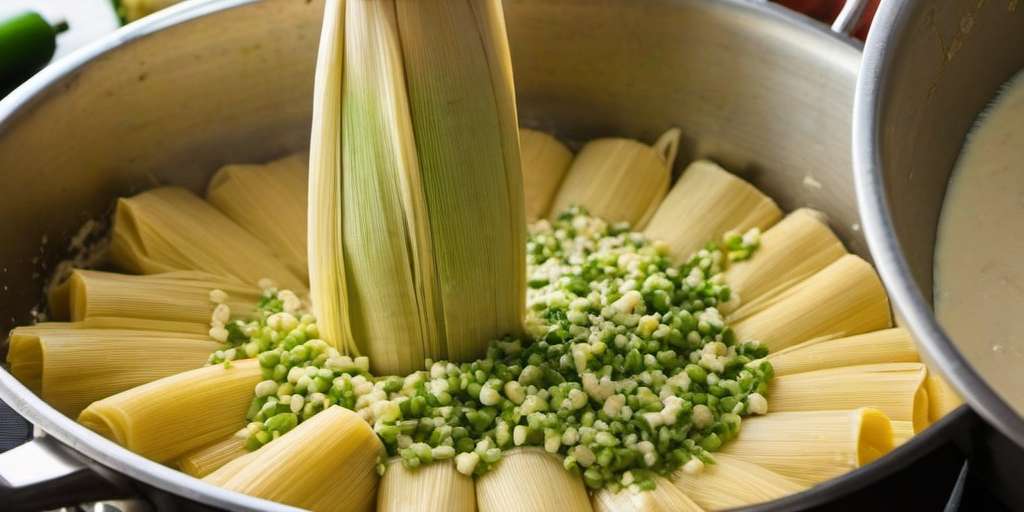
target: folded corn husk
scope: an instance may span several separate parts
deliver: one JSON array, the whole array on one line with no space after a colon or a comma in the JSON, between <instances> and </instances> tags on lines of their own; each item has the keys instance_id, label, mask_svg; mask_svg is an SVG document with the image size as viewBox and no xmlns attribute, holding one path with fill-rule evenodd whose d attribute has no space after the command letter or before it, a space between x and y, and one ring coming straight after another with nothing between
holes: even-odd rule
<instances>
[{"instance_id":1,"label":"folded corn husk","mask_svg":"<svg viewBox=\"0 0 1024 512\"><path fill-rule=\"evenodd\" d=\"M534 222L547 216L554 197L572 161L573 155L569 149L552 136L541 132L524 128L519 130L526 217L528 222Z\"/></svg>"},{"instance_id":2,"label":"folded corn husk","mask_svg":"<svg viewBox=\"0 0 1024 512\"><path fill-rule=\"evenodd\" d=\"M637 492L627 489L615 492L605 489L595 492L592 497L592 505L595 512L700 512L704 510L685 494L669 480L663 477L657 476L654 479L656 486L654 490Z\"/></svg>"},{"instance_id":3,"label":"folded corn husk","mask_svg":"<svg viewBox=\"0 0 1024 512\"><path fill-rule=\"evenodd\" d=\"M118 200L114 221L110 250L111 258L116 265L130 273L147 274L185 270L201 270L215 275L232 278L251 286L266 278L272 279L277 285L304 294L306 286L305 280L298 278L274 256L271 249L210 205L185 189L174 187L161 187L131 197Z\"/></svg>"},{"instance_id":4,"label":"folded corn husk","mask_svg":"<svg viewBox=\"0 0 1024 512\"><path fill-rule=\"evenodd\" d=\"M928 395L923 384L927 373L922 363L885 363L878 364L833 368L784 376L773 379L769 386L771 412L784 412L830 410L866 407L876 408L886 414L891 420L912 421L916 433L928 426Z\"/></svg>"},{"instance_id":5,"label":"folded corn husk","mask_svg":"<svg viewBox=\"0 0 1024 512\"><path fill-rule=\"evenodd\" d=\"M12 335L7 358L13 374L39 393L49 404L66 415L75 417L91 403L142 384L203 366L211 353L221 348L221 344L211 341L207 336L173 332L80 328L72 324L50 323L41 328L17 328Z\"/></svg>"},{"instance_id":6,"label":"folded corn husk","mask_svg":"<svg viewBox=\"0 0 1024 512\"><path fill-rule=\"evenodd\" d=\"M935 422L954 410L964 404L963 400L944 378L934 372L929 372L925 381L925 385L929 401L929 412L928 417L930 422Z\"/></svg>"},{"instance_id":7,"label":"folded corn husk","mask_svg":"<svg viewBox=\"0 0 1024 512\"><path fill-rule=\"evenodd\" d=\"M222 439L236 432L245 425L245 414L253 395L254 386L261 380L260 367L255 359L235 362L229 365L214 365L169 376L122 392L89 405L78 418L80 423L140 455L159 462L168 462L196 449Z\"/></svg>"},{"instance_id":8,"label":"folded corn husk","mask_svg":"<svg viewBox=\"0 0 1024 512\"><path fill-rule=\"evenodd\" d=\"M478 2L349 2L344 5L327 4L340 14L325 18L318 69L311 159L309 241L312 298L323 336L349 352L368 355L378 373L405 373L421 366L425 357L467 360L483 355L488 339L519 331L525 305L525 219L511 66L500 2L489 0Z\"/></svg>"},{"instance_id":9,"label":"folded corn husk","mask_svg":"<svg viewBox=\"0 0 1024 512\"><path fill-rule=\"evenodd\" d=\"M244 284L233 279L196 271L183 271L137 276L98 271L76 269L62 286L66 292L58 298L52 296L51 307L59 300L66 300L66 305L57 307L65 310L72 321L105 318L130 318L197 324L201 332L208 330L212 312L216 305L210 300L210 291L218 289L228 294L225 303L229 306L234 317L245 317L253 313L261 293L256 286Z\"/></svg>"},{"instance_id":10,"label":"folded corn husk","mask_svg":"<svg viewBox=\"0 0 1024 512\"><path fill-rule=\"evenodd\" d=\"M232 461L250 453L244 446L249 435L248 429L241 429L233 435L209 445L197 449L184 455L175 461L175 465L183 472L197 478L203 478Z\"/></svg>"},{"instance_id":11,"label":"folded corn husk","mask_svg":"<svg viewBox=\"0 0 1024 512\"><path fill-rule=\"evenodd\" d=\"M725 272L725 279L736 298L728 303L755 309L758 303L768 300L826 267L847 253L842 244L828 227L823 214L814 210L803 208L791 213L761 236L760 246L752 258L733 265Z\"/></svg>"},{"instance_id":12,"label":"folded corn husk","mask_svg":"<svg viewBox=\"0 0 1024 512\"><path fill-rule=\"evenodd\" d=\"M315 511L373 511L378 481L376 466L379 458L384 452L383 446L369 425L358 414L338 406L333 406L302 423L275 441L267 444L251 454L235 459L203 479L227 489Z\"/></svg>"},{"instance_id":13,"label":"folded corn husk","mask_svg":"<svg viewBox=\"0 0 1024 512\"><path fill-rule=\"evenodd\" d=\"M797 373L849 366L896 362L919 362L918 353L909 332L902 328L893 328L850 337L834 339L816 339L801 343L769 354L766 359L772 363L775 376L779 377Z\"/></svg>"},{"instance_id":14,"label":"folded corn husk","mask_svg":"<svg viewBox=\"0 0 1024 512\"><path fill-rule=\"evenodd\" d=\"M564 469L559 458L541 449L513 449L506 453L496 467L476 480L477 505L480 512L502 512L512 510L523 512L543 512L590 511L591 506L583 481L579 476Z\"/></svg>"},{"instance_id":15,"label":"folded corn husk","mask_svg":"<svg viewBox=\"0 0 1024 512\"><path fill-rule=\"evenodd\" d=\"M856 335L890 327L891 321L888 299L883 286L871 265L857 256L846 255L810 277L760 305L757 311L742 308L728 317L738 338L759 340L774 352L807 340L833 338Z\"/></svg>"},{"instance_id":16,"label":"folded corn husk","mask_svg":"<svg viewBox=\"0 0 1024 512\"><path fill-rule=\"evenodd\" d=\"M597 139L586 144L573 161L560 188L553 201L549 216L555 216L573 205L583 206L592 214L610 222L628 222L637 230L643 229L665 196L671 180L671 171L677 152L681 130L673 128L663 134L652 147L634 140L619 138Z\"/></svg>"},{"instance_id":17,"label":"folded corn husk","mask_svg":"<svg viewBox=\"0 0 1024 512\"><path fill-rule=\"evenodd\" d=\"M307 228L306 216L308 205L307 193L308 185L308 159L306 155L295 154L262 165L240 164L228 165L218 170L208 185L206 193L207 200L230 218L266 244L283 263L297 276L304 280L308 279L306 234Z\"/></svg>"},{"instance_id":18,"label":"folded corn husk","mask_svg":"<svg viewBox=\"0 0 1024 512\"><path fill-rule=\"evenodd\" d=\"M781 212L773 200L745 181L731 174L712 162L702 160L691 163L654 213L644 232L649 238L667 243L673 256L678 260L683 260L710 241L717 241L726 232L732 230L743 232L755 227L764 231L781 218Z\"/></svg>"},{"instance_id":19,"label":"folded corn husk","mask_svg":"<svg viewBox=\"0 0 1024 512\"><path fill-rule=\"evenodd\" d=\"M401 512L414 510L422 512L474 512L476 508L476 497L473 479L458 472L452 461L440 461L410 470L403 466L400 459L391 459L388 463L377 494L377 512Z\"/></svg>"},{"instance_id":20,"label":"folded corn husk","mask_svg":"<svg viewBox=\"0 0 1024 512\"><path fill-rule=\"evenodd\" d=\"M893 438L893 445L896 447L901 445L913 437L915 434L914 426L912 421L902 421L892 420Z\"/></svg>"},{"instance_id":21,"label":"folded corn husk","mask_svg":"<svg viewBox=\"0 0 1024 512\"><path fill-rule=\"evenodd\" d=\"M798 483L756 464L739 459L723 453L715 453L715 464L706 465L701 473L693 475L678 471L672 475L671 482L701 507L708 510L717 510L737 508L772 500L807 489L807 485Z\"/></svg>"},{"instance_id":22,"label":"folded corn husk","mask_svg":"<svg viewBox=\"0 0 1024 512\"><path fill-rule=\"evenodd\" d=\"M809 486L833 478L877 459L889 452L894 444L890 419L878 409L863 408L850 411L774 412L764 416L744 419L739 437L724 446L721 453L762 466L800 484Z\"/></svg>"}]
</instances>

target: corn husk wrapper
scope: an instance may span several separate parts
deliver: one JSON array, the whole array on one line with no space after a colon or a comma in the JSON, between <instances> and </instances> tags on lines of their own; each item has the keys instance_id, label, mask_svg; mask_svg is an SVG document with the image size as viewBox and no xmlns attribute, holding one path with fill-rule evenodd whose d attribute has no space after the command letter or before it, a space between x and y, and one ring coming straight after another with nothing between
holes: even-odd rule
<instances>
[{"instance_id":1,"label":"corn husk wrapper","mask_svg":"<svg viewBox=\"0 0 1024 512\"><path fill-rule=\"evenodd\" d=\"M158 331L169 332L187 336L200 341L209 340L205 328L197 332L192 332L187 329L194 324L127 318L105 318L94 318L79 322L45 322L29 326L17 327L10 332L8 340L8 361L11 373L34 392L38 394L42 393L42 351L37 339L40 335L64 333L70 329L112 329Z\"/></svg>"},{"instance_id":2,"label":"corn husk wrapper","mask_svg":"<svg viewBox=\"0 0 1024 512\"><path fill-rule=\"evenodd\" d=\"M559 458L540 449L513 449L504 454L497 466L476 480L477 507L480 512L501 512L512 510L523 512L544 512L587 511L591 510L590 500L581 477L565 470Z\"/></svg>"},{"instance_id":3,"label":"corn husk wrapper","mask_svg":"<svg viewBox=\"0 0 1024 512\"><path fill-rule=\"evenodd\" d=\"M829 265L846 253L844 246L827 225L824 214L807 208L801 208L789 214L781 221L762 234L760 241L760 246L751 259L732 265L725 273L725 279L736 298L736 302L743 308L757 308L759 304L781 293Z\"/></svg>"},{"instance_id":4,"label":"corn husk wrapper","mask_svg":"<svg viewBox=\"0 0 1024 512\"><path fill-rule=\"evenodd\" d=\"M681 132L678 128L673 128L663 134L652 147L631 139L617 138L597 139L586 144L573 161L553 201L549 214L552 218L571 206L583 206L591 214L610 222L627 222L636 230L642 230L664 198L668 190Z\"/></svg>"},{"instance_id":5,"label":"corn husk wrapper","mask_svg":"<svg viewBox=\"0 0 1024 512\"><path fill-rule=\"evenodd\" d=\"M232 461L250 453L244 446L249 434L248 429L243 429L226 438L209 445L194 450L177 459L175 463L179 470L196 478L203 478Z\"/></svg>"},{"instance_id":6,"label":"corn husk wrapper","mask_svg":"<svg viewBox=\"0 0 1024 512\"><path fill-rule=\"evenodd\" d=\"M47 297L48 314L49 320L58 321L66 321L70 319L69 278L58 282L56 278L49 286L46 291Z\"/></svg>"},{"instance_id":7,"label":"corn husk wrapper","mask_svg":"<svg viewBox=\"0 0 1024 512\"><path fill-rule=\"evenodd\" d=\"M712 162L701 160L690 164L654 213L644 232L649 238L667 243L672 256L681 262L709 242L719 240L724 233L731 230L743 232L755 227L765 231L781 218L781 211L773 200L745 181L731 174Z\"/></svg>"},{"instance_id":8,"label":"corn husk wrapper","mask_svg":"<svg viewBox=\"0 0 1024 512\"><path fill-rule=\"evenodd\" d=\"M844 338L810 340L769 354L766 358L772 364L776 378L797 373L843 367L894 362L919 362L919 356L909 332L902 328L892 328Z\"/></svg>"},{"instance_id":9,"label":"corn husk wrapper","mask_svg":"<svg viewBox=\"0 0 1024 512\"><path fill-rule=\"evenodd\" d=\"M341 150L340 146L345 12L345 4L340 0L326 0L314 81L313 114L310 151L307 223L307 256L311 299L321 338L343 351L352 353L357 352L347 315L349 310L341 227L341 197L338 191L341 186Z\"/></svg>"},{"instance_id":10,"label":"corn husk wrapper","mask_svg":"<svg viewBox=\"0 0 1024 512\"><path fill-rule=\"evenodd\" d=\"M245 426L245 414L253 395L253 389L262 378L257 360L243 360L227 365L214 365L184 372L139 386L93 403L82 412L78 419L80 423L140 455L158 462L169 462L191 451L224 438Z\"/></svg>"},{"instance_id":11,"label":"corn husk wrapper","mask_svg":"<svg viewBox=\"0 0 1024 512\"><path fill-rule=\"evenodd\" d=\"M75 328L110 329L138 330L147 331L161 331L200 336L209 341L209 324L201 324L197 322L187 322L168 320L157 320L144 318L122 317L87 317L80 321L61 323Z\"/></svg>"},{"instance_id":12,"label":"corn husk wrapper","mask_svg":"<svg viewBox=\"0 0 1024 512\"><path fill-rule=\"evenodd\" d=\"M693 475L678 471L672 475L672 483L701 507L707 510L731 509L769 501L802 491L809 486L796 482L756 464L721 453L714 454L715 464L706 465L701 473Z\"/></svg>"},{"instance_id":13,"label":"corn husk wrapper","mask_svg":"<svg viewBox=\"0 0 1024 512\"><path fill-rule=\"evenodd\" d=\"M812 339L825 339L851 336L887 328L892 325L888 299L883 286L871 265L857 256L845 255L827 267L764 304L760 310L741 318L734 314L727 318L740 340L758 339L773 352Z\"/></svg>"},{"instance_id":14,"label":"corn husk wrapper","mask_svg":"<svg viewBox=\"0 0 1024 512\"><path fill-rule=\"evenodd\" d=\"M37 389L40 396L52 406L66 415L74 417L93 402L145 383L203 366L212 352L223 346L203 336L171 332L110 329L89 329L66 326L24 331L12 337L8 358L15 376Z\"/></svg>"},{"instance_id":15,"label":"corn husk wrapper","mask_svg":"<svg viewBox=\"0 0 1024 512\"><path fill-rule=\"evenodd\" d=\"M910 440L915 434L913 421L904 421L892 420L893 438L893 444L895 448Z\"/></svg>"},{"instance_id":16,"label":"corn husk wrapper","mask_svg":"<svg viewBox=\"0 0 1024 512\"><path fill-rule=\"evenodd\" d=\"M929 372L925 381L925 385L929 401L929 412L928 417L930 422L935 422L959 407L964 403L962 399L943 377L934 372Z\"/></svg>"},{"instance_id":17,"label":"corn husk wrapper","mask_svg":"<svg viewBox=\"0 0 1024 512\"><path fill-rule=\"evenodd\" d=\"M650 491L634 492L628 488L615 492L605 489L595 492L592 497L592 505L595 512L701 512L705 510L698 505L669 480L663 477L655 476L656 488Z\"/></svg>"},{"instance_id":18,"label":"corn husk wrapper","mask_svg":"<svg viewBox=\"0 0 1024 512\"><path fill-rule=\"evenodd\" d=\"M131 273L148 274L186 270L198 270L234 279L251 286L266 278L273 280L278 286L292 290L301 295L305 293L306 284L277 259L270 248L209 204L183 188L173 187L161 187L127 198L118 199L110 249L111 260L120 268Z\"/></svg>"},{"instance_id":19,"label":"corn husk wrapper","mask_svg":"<svg viewBox=\"0 0 1024 512\"><path fill-rule=\"evenodd\" d=\"M555 138L545 133L524 128L519 129L526 217L528 222L533 222L547 217L554 197L573 159L572 152Z\"/></svg>"},{"instance_id":20,"label":"corn husk wrapper","mask_svg":"<svg viewBox=\"0 0 1024 512\"><path fill-rule=\"evenodd\" d=\"M879 409L893 420L912 421L916 433L928 426L929 399L924 384L926 369L922 363L885 363L879 364L834 368L790 375L773 379L769 385L769 407L772 412L786 412L849 409L867 407Z\"/></svg>"},{"instance_id":21,"label":"corn husk wrapper","mask_svg":"<svg viewBox=\"0 0 1024 512\"><path fill-rule=\"evenodd\" d=\"M170 6L179 3L184 0L120 0L116 5L119 15L127 22L132 22Z\"/></svg>"},{"instance_id":22,"label":"corn husk wrapper","mask_svg":"<svg viewBox=\"0 0 1024 512\"><path fill-rule=\"evenodd\" d=\"M275 441L267 444L251 454L235 459L203 479L229 490L316 511L373 511L378 482L376 467L378 459L384 452L384 448L370 426L358 414L338 406L333 406L302 423Z\"/></svg>"},{"instance_id":23,"label":"corn husk wrapper","mask_svg":"<svg viewBox=\"0 0 1024 512\"><path fill-rule=\"evenodd\" d=\"M309 239L312 297L322 336L353 354L368 355L376 373L405 373L420 367L425 358L467 360L483 356L489 339L520 331L525 299L525 219L511 66L500 2L489 0L478 2L348 2L333 22L327 17L321 40L311 157Z\"/></svg>"},{"instance_id":24,"label":"corn husk wrapper","mask_svg":"<svg viewBox=\"0 0 1024 512\"><path fill-rule=\"evenodd\" d=\"M102 318L135 318L148 320L197 324L190 332L198 328L202 332L208 331L212 312L216 305L210 299L210 291L218 289L224 291L228 297L225 303L229 306L233 317L247 317L254 313L261 294L257 287L241 283L235 280L196 271L182 271L138 276L98 271L75 269L66 282L68 306L68 315L73 322Z\"/></svg>"},{"instance_id":25,"label":"corn husk wrapper","mask_svg":"<svg viewBox=\"0 0 1024 512\"><path fill-rule=\"evenodd\" d=\"M791 412L772 412L766 416L744 419L740 435L734 440L724 445L721 453L762 466L800 484L809 486L835 477L876 460L890 451L893 445L893 435L890 420L883 412L869 407L845 411Z\"/></svg>"},{"instance_id":26,"label":"corn husk wrapper","mask_svg":"<svg viewBox=\"0 0 1024 512\"><path fill-rule=\"evenodd\" d=\"M377 512L403 512L407 511L434 512L475 512L476 508L475 484L472 478L458 472L452 461L435 462L413 469L409 469L403 466L400 459L390 459L377 494Z\"/></svg>"},{"instance_id":27,"label":"corn husk wrapper","mask_svg":"<svg viewBox=\"0 0 1024 512\"><path fill-rule=\"evenodd\" d=\"M268 246L281 261L298 277L304 280L308 279L307 260L307 225L306 218L308 206L308 157L303 154L296 154L261 165L245 164L234 164L223 167L212 177L206 192L207 201Z\"/></svg>"}]
</instances>

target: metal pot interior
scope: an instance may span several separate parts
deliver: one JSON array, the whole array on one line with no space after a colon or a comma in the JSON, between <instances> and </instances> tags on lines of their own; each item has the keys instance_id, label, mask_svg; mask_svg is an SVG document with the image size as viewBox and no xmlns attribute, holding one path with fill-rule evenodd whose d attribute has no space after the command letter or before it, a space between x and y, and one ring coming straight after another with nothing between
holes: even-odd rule
<instances>
[{"instance_id":1,"label":"metal pot interior","mask_svg":"<svg viewBox=\"0 0 1024 512\"><path fill-rule=\"evenodd\" d=\"M933 259L939 217L949 179L967 133L1003 83L1024 67L1024 13L1016 1L943 0L934 2L912 1L889 3L879 12L865 51L865 65L858 91L854 150L865 221L872 250L895 305L927 352L977 410L1024 446L1024 423L1018 415L1024 414L1024 372L1020 371L1021 359L994 352L988 339L948 339L932 315ZM1005 351L1024 355L1024 340L1016 340L1016 346ZM891 227L882 216L884 204L891 216Z\"/></svg>"},{"instance_id":2,"label":"metal pot interior","mask_svg":"<svg viewBox=\"0 0 1024 512\"><path fill-rule=\"evenodd\" d=\"M322 2L222 0L200 4L189 2L138 23L47 70L0 103L0 169L11 192L0 206L0 336L13 326L30 322L53 267L73 250L69 242L83 224L109 215L114 198L160 184L177 184L199 191L219 165L231 162L259 162L304 148L308 141L313 70ZM599 136L620 135L649 141L670 126L682 127L685 139L677 172L691 159L708 156L758 186L788 210L807 205L824 211L850 251L868 257L857 214L850 168L851 106L860 53L855 44L777 6L744 1L675 0L505 0L521 122L576 142ZM228 507L243 506L237 498L147 462L91 434L31 396L5 372L0 372L0 394L30 419L92 458L162 488Z\"/></svg>"},{"instance_id":3,"label":"metal pot interior","mask_svg":"<svg viewBox=\"0 0 1024 512\"><path fill-rule=\"evenodd\" d=\"M303 148L308 143L313 69L322 2L269 1L252 3L237 0L212 3L210 9L238 3L244 5L174 25L173 15L144 20L134 31L120 32L123 44L75 69L65 60L62 76L32 82L5 101L0 139L0 168L16 194L0 205L5 220L0 227L0 281L6 288L0 295L0 332L31 320L30 310L40 302L43 282L67 251L68 241L87 220L103 218L114 198L160 184L177 184L199 191L219 165L231 162L259 162ZM637 7L624 0L509 0L506 7L522 122L575 141L616 134L650 141L669 126L680 125L686 135L678 169L695 156L710 157L759 186L788 209L808 205L827 211L834 227L855 252L867 256L861 235L850 227L857 223L849 161L850 108L859 51L816 26L795 27L797 17L776 9L753 9L728 2L656 0ZM802 185L808 175L820 188Z\"/></svg>"}]
</instances>

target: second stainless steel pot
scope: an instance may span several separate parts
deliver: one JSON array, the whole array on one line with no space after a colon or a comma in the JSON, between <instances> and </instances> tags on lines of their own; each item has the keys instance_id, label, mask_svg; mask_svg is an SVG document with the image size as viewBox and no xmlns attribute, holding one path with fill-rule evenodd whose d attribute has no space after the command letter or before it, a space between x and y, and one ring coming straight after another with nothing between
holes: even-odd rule
<instances>
[{"instance_id":1,"label":"second stainless steel pot","mask_svg":"<svg viewBox=\"0 0 1024 512\"><path fill-rule=\"evenodd\" d=\"M858 86L854 128L854 148L858 193L867 236L878 268L894 305L927 353L975 410L1019 445L1024 448L1024 340L1007 340L1005 350L994 351L992 339L950 339L932 314L933 257L939 217L949 179L968 131L1002 84L1024 67L1024 7L1016 0L977 1L973 0L903 0L882 3L866 47L864 65Z\"/></svg>"},{"instance_id":2,"label":"second stainless steel pot","mask_svg":"<svg viewBox=\"0 0 1024 512\"><path fill-rule=\"evenodd\" d=\"M49 68L0 103L0 166L8 196L0 205L0 331L31 321L45 280L59 260L68 254L68 242L86 221L105 217L115 197L163 183L201 189L217 166L230 162L258 162L303 148L308 140L314 59L322 2L289 0L218 0L188 2L142 21ZM849 143L853 88L860 55L858 44L824 26L769 3L737 0L505 0L522 122L574 141L614 134L650 140L670 126L681 126L685 135L680 167L696 156L712 158L756 184L788 210L807 205L823 210L852 252L867 257L853 195ZM230 509L284 509L279 505L219 489L128 452L56 412L4 371L0 371L0 397L34 424L90 461L135 479L142 488L158 488L195 501ZM772 505L779 509L801 509L829 502L902 469L949 437L968 411L962 410L873 464Z\"/></svg>"}]
</instances>

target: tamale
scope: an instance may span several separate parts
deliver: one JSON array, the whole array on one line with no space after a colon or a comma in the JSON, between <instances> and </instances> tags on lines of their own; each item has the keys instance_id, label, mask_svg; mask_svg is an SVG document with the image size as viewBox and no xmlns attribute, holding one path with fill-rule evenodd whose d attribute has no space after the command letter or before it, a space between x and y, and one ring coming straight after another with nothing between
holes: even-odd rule
<instances>
[{"instance_id":1,"label":"tamale","mask_svg":"<svg viewBox=\"0 0 1024 512\"><path fill-rule=\"evenodd\" d=\"M377 373L404 373L421 366L425 358L464 360L482 356L489 339L520 331L525 299L525 219L511 66L500 2L490 0L478 2L349 2L322 35L311 153L309 239L312 298L323 336L351 353L368 355Z\"/></svg>"},{"instance_id":2,"label":"tamale","mask_svg":"<svg viewBox=\"0 0 1024 512\"><path fill-rule=\"evenodd\" d=\"M572 153L568 148L553 137L545 133L520 127L520 141L526 218L529 223L546 217L556 193L572 161Z\"/></svg>"},{"instance_id":3,"label":"tamale","mask_svg":"<svg viewBox=\"0 0 1024 512\"><path fill-rule=\"evenodd\" d=\"M590 213L610 222L627 222L638 230L645 226L668 192L671 176L671 170L675 160L681 131L675 127L664 133L652 147L638 141L624 138L604 138L591 141L584 146L573 161L553 201L549 216L555 216L571 206L582 206Z\"/></svg>"},{"instance_id":4,"label":"tamale","mask_svg":"<svg viewBox=\"0 0 1024 512\"><path fill-rule=\"evenodd\" d=\"M700 160L690 164L654 213L644 232L648 237L667 243L673 256L681 262L708 242L717 240L728 231L744 232L755 227L764 231L781 218L781 212L773 200L745 181L731 174L710 161Z\"/></svg>"}]
</instances>

